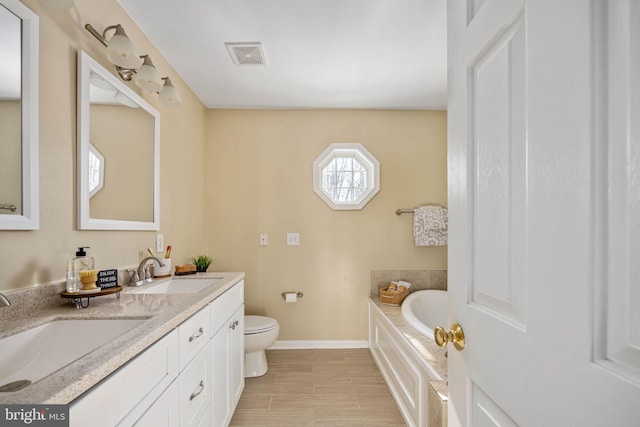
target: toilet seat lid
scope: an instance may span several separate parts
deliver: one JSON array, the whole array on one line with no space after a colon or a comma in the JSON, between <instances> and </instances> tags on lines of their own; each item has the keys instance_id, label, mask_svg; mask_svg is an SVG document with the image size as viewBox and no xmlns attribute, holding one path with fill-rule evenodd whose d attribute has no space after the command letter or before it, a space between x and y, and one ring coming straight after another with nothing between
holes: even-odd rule
<instances>
[{"instance_id":1,"label":"toilet seat lid","mask_svg":"<svg viewBox=\"0 0 640 427\"><path fill-rule=\"evenodd\" d=\"M278 327L278 322L274 319L264 316L246 315L244 319L244 324L245 334L254 334L269 331L274 329Z\"/></svg>"}]
</instances>

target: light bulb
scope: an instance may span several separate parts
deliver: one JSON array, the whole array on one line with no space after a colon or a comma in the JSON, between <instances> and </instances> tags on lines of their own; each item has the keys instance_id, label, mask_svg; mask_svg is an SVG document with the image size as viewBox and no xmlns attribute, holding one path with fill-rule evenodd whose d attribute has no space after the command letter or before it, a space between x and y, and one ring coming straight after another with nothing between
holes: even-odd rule
<instances>
[{"instance_id":1,"label":"light bulb","mask_svg":"<svg viewBox=\"0 0 640 427\"><path fill-rule=\"evenodd\" d=\"M164 89L160 92L159 96L159 100L165 107L170 108L177 108L181 106L182 102L178 92L171 81L167 76L164 80L165 80Z\"/></svg>"},{"instance_id":2,"label":"light bulb","mask_svg":"<svg viewBox=\"0 0 640 427\"><path fill-rule=\"evenodd\" d=\"M112 38L108 41L107 56L112 63L123 68L130 69L137 69L142 63L136 48L126 34L122 26L118 24L115 28L115 33Z\"/></svg>"},{"instance_id":3,"label":"light bulb","mask_svg":"<svg viewBox=\"0 0 640 427\"><path fill-rule=\"evenodd\" d=\"M161 76L148 55L143 55L144 62L137 72L135 79L135 82L138 87L151 92L161 92L163 89L163 84Z\"/></svg>"}]
</instances>

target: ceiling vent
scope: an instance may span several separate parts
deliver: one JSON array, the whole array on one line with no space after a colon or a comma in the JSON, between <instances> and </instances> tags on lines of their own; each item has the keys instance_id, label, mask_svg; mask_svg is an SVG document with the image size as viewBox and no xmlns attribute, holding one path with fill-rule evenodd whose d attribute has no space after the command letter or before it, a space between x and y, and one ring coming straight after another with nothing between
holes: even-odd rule
<instances>
[{"instance_id":1,"label":"ceiling vent","mask_svg":"<svg viewBox=\"0 0 640 427\"><path fill-rule=\"evenodd\" d=\"M244 42L240 43L225 43L225 45L230 54L235 65L262 65L266 64L264 52L261 42Z\"/></svg>"}]
</instances>

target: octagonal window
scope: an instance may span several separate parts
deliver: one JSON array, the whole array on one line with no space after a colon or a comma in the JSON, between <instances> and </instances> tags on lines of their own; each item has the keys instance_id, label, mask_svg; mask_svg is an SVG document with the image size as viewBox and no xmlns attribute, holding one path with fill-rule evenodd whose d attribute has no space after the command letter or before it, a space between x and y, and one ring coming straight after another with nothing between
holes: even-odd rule
<instances>
[{"instance_id":1,"label":"octagonal window","mask_svg":"<svg viewBox=\"0 0 640 427\"><path fill-rule=\"evenodd\" d=\"M314 190L333 210L356 210L361 209L373 198L380 189L379 162L364 146L358 143L333 143L313 162L313 182Z\"/></svg>"}]
</instances>

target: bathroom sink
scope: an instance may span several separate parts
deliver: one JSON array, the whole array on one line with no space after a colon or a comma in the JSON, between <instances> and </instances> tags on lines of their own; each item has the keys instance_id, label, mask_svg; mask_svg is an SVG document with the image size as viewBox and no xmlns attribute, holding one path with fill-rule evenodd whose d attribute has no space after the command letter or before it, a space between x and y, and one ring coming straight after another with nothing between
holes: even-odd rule
<instances>
[{"instance_id":1,"label":"bathroom sink","mask_svg":"<svg viewBox=\"0 0 640 427\"><path fill-rule=\"evenodd\" d=\"M144 322L144 318L136 319L100 319L56 320L47 324L41 325L8 337L0 339L0 391L15 391L41 379L111 341Z\"/></svg>"},{"instance_id":2,"label":"bathroom sink","mask_svg":"<svg viewBox=\"0 0 640 427\"><path fill-rule=\"evenodd\" d=\"M186 294L197 293L221 280L223 277L209 277L205 278L176 278L156 284L144 285L139 289L134 290L133 293L144 294Z\"/></svg>"}]
</instances>

